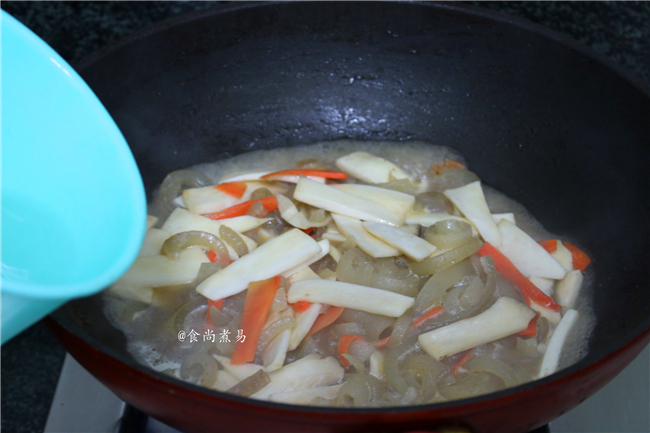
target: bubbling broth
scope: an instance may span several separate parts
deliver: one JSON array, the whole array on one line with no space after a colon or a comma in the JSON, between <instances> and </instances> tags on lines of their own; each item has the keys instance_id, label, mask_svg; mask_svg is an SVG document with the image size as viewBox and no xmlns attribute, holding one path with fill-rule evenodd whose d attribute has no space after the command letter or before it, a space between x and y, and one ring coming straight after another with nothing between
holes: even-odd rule
<instances>
[{"instance_id":1,"label":"bubbling broth","mask_svg":"<svg viewBox=\"0 0 650 433\"><path fill-rule=\"evenodd\" d=\"M478 175L468 170L461 155L448 148L427 143L335 141L297 147L258 151L172 173L163 182L156 200L150 204L149 226L140 255L130 270L105 293L105 314L127 337L129 351L144 365L194 384L247 397L283 403L343 407L374 407L435 403L481 395L535 380L576 362L586 355L587 339L595 324L589 291L589 257L576 246L546 231L523 206L482 183Z\"/></svg>"}]
</instances>

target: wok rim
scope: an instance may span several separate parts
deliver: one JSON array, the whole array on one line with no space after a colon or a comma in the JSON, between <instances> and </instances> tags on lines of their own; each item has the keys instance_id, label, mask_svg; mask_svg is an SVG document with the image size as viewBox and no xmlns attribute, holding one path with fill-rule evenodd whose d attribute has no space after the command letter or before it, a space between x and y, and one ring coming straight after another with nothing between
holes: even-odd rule
<instances>
[{"instance_id":1,"label":"wok rim","mask_svg":"<svg viewBox=\"0 0 650 433\"><path fill-rule=\"evenodd\" d=\"M64 329L87 344L90 348L98 350L117 361L145 375L167 384L218 399L287 412L352 415L357 414L414 413L472 406L478 408L485 402L501 400L507 406L514 404L507 400L516 394L521 394L522 399L528 399L535 395L534 388L545 388L545 393L552 393L552 384L578 377L583 373L620 355L627 348L650 336L650 316L643 321L616 343L593 353L589 353L580 361L551 375L520 385L480 396L446 402L406 406L394 406L379 408L336 408L295 405L262 401L237 396L191 384L164 374L136 362L124 359L114 350L83 332L56 310L50 318ZM650 84L612 59L567 35L522 18L480 7L452 2L408 2L417 6L435 8L482 18L514 26L556 42L573 50L579 55L586 57L610 70L637 90L650 102ZM204 9L187 13L153 24L115 41L90 54L73 66L81 74L83 70L133 42L189 22L231 12L290 3L301 3L298 1L270 1L221 4Z\"/></svg>"}]
</instances>

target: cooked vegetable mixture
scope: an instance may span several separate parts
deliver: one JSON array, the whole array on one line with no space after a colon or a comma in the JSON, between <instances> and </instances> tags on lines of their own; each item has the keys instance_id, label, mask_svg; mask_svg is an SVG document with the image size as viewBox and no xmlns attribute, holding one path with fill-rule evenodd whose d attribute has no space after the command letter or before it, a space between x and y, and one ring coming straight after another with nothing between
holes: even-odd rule
<instances>
[{"instance_id":1,"label":"cooked vegetable mixture","mask_svg":"<svg viewBox=\"0 0 650 433\"><path fill-rule=\"evenodd\" d=\"M583 274L591 262L587 254L572 244L546 233L520 206L483 185L477 175L469 171L460 156L445 148L417 143L332 142L302 148L254 152L219 163L171 173L163 181L147 220L149 227L139 256L129 271L106 292L106 312L115 325L126 332L131 352L142 362L175 377L216 390L273 402L341 407L410 405L446 401L489 393L546 376L584 356L586 338L593 325Z\"/></svg>"}]
</instances>

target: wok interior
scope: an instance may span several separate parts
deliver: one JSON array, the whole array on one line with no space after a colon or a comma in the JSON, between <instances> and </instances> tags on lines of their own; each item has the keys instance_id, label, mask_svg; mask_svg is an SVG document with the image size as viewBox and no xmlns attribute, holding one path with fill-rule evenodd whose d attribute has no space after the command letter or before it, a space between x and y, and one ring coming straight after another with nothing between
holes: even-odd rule
<instances>
[{"instance_id":1,"label":"wok interior","mask_svg":"<svg viewBox=\"0 0 650 433\"><path fill-rule=\"evenodd\" d=\"M484 182L525 205L547 229L584 247L593 259L592 274L597 323L589 343L589 354L579 365L587 365L622 346L650 326L650 305L647 300L649 227L648 179L650 102L647 95L611 69L562 42L549 39L535 27L494 20L489 14L455 6L381 3L303 3L293 4L236 5L207 11L158 26L87 58L78 70L111 113L131 147L142 174L149 199L167 172L253 150L304 144L333 139L427 141L458 149ZM129 363L135 363L126 351L126 338L109 324L102 313L99 297L72 302L54 315L61 324Z\"/></svg>"}]
</instances>

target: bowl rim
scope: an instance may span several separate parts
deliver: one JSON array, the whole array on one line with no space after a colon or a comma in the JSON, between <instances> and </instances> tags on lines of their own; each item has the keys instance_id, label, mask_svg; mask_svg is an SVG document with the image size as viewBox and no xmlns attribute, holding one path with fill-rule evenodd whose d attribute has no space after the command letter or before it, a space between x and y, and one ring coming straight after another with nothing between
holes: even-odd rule
<instances>
[{"instance_id":1,"label":"bowl rim","mask_svg":"<svg viewBox=\"0 0 650 433\"><path fill-rule=\"evenodd\" d=\"M125 139L113 119L95 94L77 72L57 53L37 35L3 9L0 14L2 30L2 44L18 44L22 48L32 50L43 56L49 57L57 67L53 69L66 76L66 82L70 84L70 91L75 92L88 104L88 111L92 113L110 140L108 141L115 152L116 158L123 170L115 178L115 182L122 183L129 195L124 197L124 215L129 215L131 222L123 231L124 244L121 253L98 273L91 278L72 283L58 283L54 284L15 279L2 274L2 292L22 298L36 298L44 300L63 300L81 296L87 296L102 290L120 277L131 265L137 256L145 233L147 208L143 181L134 157ZM6 51L3 48L3 63Z\"/></svg>"}]
</instances>

